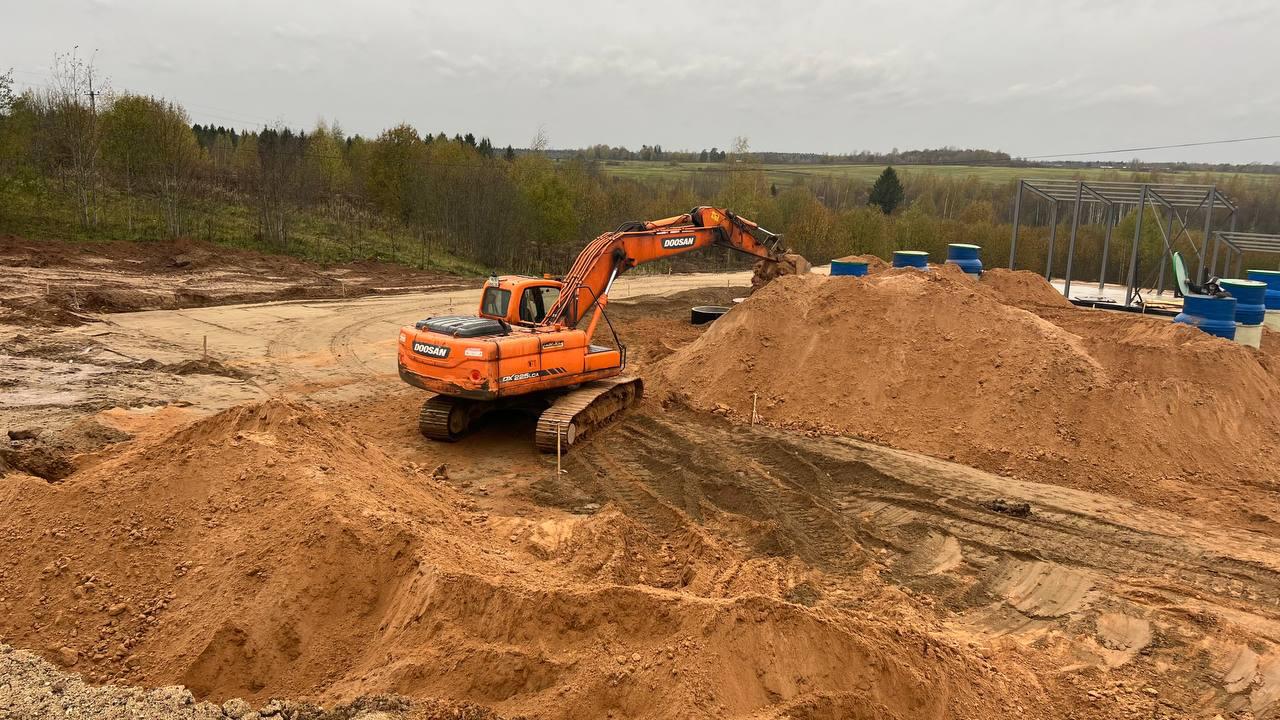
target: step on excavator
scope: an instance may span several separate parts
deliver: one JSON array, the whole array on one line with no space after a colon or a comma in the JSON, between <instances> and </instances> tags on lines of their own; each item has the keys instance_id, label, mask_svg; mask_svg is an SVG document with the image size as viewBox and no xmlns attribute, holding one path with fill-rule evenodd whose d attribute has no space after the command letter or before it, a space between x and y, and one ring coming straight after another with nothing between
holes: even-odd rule
<instances>
[{"instance_id":1,"label":"step on excavator","mask_svg":"<svg viewBox=\"0 0 1280 720\"><path fill-rule=\"evenodd\" d=\"M631 222L596 238L581 251L568 273L561 278L510 275L489 277L482 289L478 315L432 317L399 330L398 369L402 381L434 394L425 401L419 415L419 431L428 438L443 441L459 440L482 417L497 410L522 407L540 411L535 434L535 445L544 452L563 451L634 403L644 391L641 378L624 376L627 347L619 340L605 312L611 288L619 275L638 265L713 246L726 247L774 263L782 256L781 237L727 210L703 206L679 216L647 222ZM613 336L614 347L593 344L592 340L602 316ZM585 330L578 327L589 314Z\"/></svg>"}]
</instances>

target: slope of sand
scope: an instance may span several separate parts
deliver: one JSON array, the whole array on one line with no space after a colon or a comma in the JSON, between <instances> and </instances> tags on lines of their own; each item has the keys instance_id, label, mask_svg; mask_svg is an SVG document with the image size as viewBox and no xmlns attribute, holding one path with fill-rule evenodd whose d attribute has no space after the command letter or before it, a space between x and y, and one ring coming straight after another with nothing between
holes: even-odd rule
<instances>
[{"instance_id":1,"label":"slope of sand","mask_svg":"<svg viewBox=\"0 0 1280 720\"><path fill-rule=\"evenodd\" d=\"M893 268L861 278L808 276L781 277L727 314L702 336L665 360L659 374L669 396L697 408L749 419L754 393L761 421L774 425L851 435L1018 477L1135 498L1145 503L1275 532L1280 526L1280 504L1273 492L1280 460L1280 369L1269 337L1262 353L1162 319L1072 308L1034 273L993 271L977 282L950 265L929 273Z\"/></svg>"},{"instance_id":2,"label":"slope of sand","mask_svg":"<svg viewBox=\"0 0 1280 720\"><path fill-rule=\"evenodd\" d=\"M0 637L84 674L89 680L188 686L198 699L292 697L336 701L382 692L480 703L506 713L552 718L649 717L995 717L1011 696L1034 708L1044 692L1017 664L1000 668L945 639L933 621L868 571L865 596L853 607L787 603L778 589L793 572L791 558L749 559L709 536L657 537L616 510L558 520L489 519L451 488L373 448L325 411L289 401L275 400L228 410L161 437L138 441L53 485L20 473L7 475L0 488Z\"/></svg>"}]
</instances>

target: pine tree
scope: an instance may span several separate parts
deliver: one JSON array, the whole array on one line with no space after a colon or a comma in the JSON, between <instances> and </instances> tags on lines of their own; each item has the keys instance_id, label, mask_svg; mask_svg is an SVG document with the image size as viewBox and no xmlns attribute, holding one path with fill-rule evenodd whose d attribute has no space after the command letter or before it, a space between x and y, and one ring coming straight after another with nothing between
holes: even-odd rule
<instances>
[{"instance_id":1,"label":"pine tree","mask_svg":"<svg viewBox=\"0 0 1280 720\"><path fill-rule=\"evenodd\" d=\"M869 204L879 207L885 215L891 214L896 208L902 204L905 195L903 187L893 167L888 165L877 179L870 192L869 199Z\"/></svg>"},{"instance_id":2,"label":"pine tree","mask_svg":"<svg viewBox=\"0 0 1280 720\"><path fill-rule=\"evenodd\" d=\"M515 159L515 155L513 147L509 144L504 151L504 159L507 161L512 161Z\"/></svg>"}]
</instances>

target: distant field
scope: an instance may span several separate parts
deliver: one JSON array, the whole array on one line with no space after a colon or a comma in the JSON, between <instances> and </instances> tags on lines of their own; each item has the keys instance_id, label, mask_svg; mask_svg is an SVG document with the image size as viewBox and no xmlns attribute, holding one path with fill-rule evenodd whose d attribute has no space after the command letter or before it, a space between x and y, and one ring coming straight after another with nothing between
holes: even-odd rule
<instances>
[{"instance_id":1,"label":"distant field","mask_svg":"<svg viewBox=\"0 0 1280 720\"><path fill-rule=\"evenodd\" d=\"M1108 176L1112 179L1127 179L1132 173L1122 170L1051 168L1021 168L956 165L940 165L918 166L903 165L895 167L905 179L916 174L930 174L961 178L973 176L982 181L999 184L1025 178L1101 179ZM857 179L872 182L883 171L884 165L846 164L767 164L762 166L769 182L785 185L801 178ZM606 161L602 165L607 173L620 177L639 179L673 179L686 178L702 172L714 172L735 166L722 163L681 163L673 164L663 161ZM1224 174L1223 177L1238 176L1264 182L1280 182L1280 176L1256 174ZM1200 173L1184 173L1162 172L1161 181L1179 181L1179 175L1199 177Z\"/></svg>"}]
</instances>

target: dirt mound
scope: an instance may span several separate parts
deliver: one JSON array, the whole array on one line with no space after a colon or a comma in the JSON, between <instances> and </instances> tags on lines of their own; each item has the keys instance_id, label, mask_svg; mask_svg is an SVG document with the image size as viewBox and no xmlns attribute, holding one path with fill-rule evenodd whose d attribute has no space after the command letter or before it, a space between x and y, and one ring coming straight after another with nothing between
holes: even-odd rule
<instances>
[{"instance_id":1,"label":"dirt mound","mask_svg":"<svg viewBox=\"0 0 1280 720\"><path fill-rule=\"evenodd\" d=\"M1225 514L1241 525L1280 529L1280 502L1259 488L1271 487L1270 469L1280 464L1280 382L1262 354L1168 321L1049 306L1038 314L1006 304L1047 297L1047 286L1035 291L1031 275L997 273L992 290L940 265L934 272L888 271L865 278L788 277L779 279L716 322L702 337L664 360L660 376L671 392L694 407L749 418L754 395L763 422L855 436L1016 476L1132 497L1201 516Z\"/></svg>"},{"instance_id":2,"label":"dirt mound","mask_svg":"<svg viewBox=\"0 0 1280 720\"><path fill-rule=\"evenodd\" d=\"M1004 304L1033 310L1039 307L1047 307L1070 308L1075 307L1064 296L1045 281L1041 275L1027 271L1018 271L1001 268L995 268L984 271L981 277L981 286L991 289Z\"/></svg>"},{"instance_id":3,"label":"dirt mound","mask_svg":"<svg viewBox=\"0 0 1280 720\"><path fill-rule=\"evenodd\" d=\"M0 298L0 324L9 324L25 328L36 327L73 327L97 321L95 319L60 304L54 298L38 296L13 298Z\"/></svg>"},{"instance_id":4,"label":"dirt mound","mask_svg":"<svg viewBox=\"0 0 1280 720\"><path fill-rule=\"evenodd\" d=\"M250 379L251 374L236 368L230 367L215 359L207 357L197 359L192 359L174 363L163 363L154 359L149 359L132 363L130 367L145 370L149 370L173 373L177 375L192 375L196 374L213 375L238 379Z\"/></svg>"},{"instance_id":5,"label":"dirt mound","mask_svg":"<svg viewBox=\"0 0 1280 720\"><path fill-rule=\"evenodd\" d=\"M104 425L89 417L83 417L56 431L50 431L38 426L8 428L5 438L0 438L0 477L9 468L50 481L60 481L75 471L74 456L129 439L129 434Z\"/></svg>"},{"instance_id":6,"label":"dirt mound","mask_svg":"<svg viewBox=\"0 0 1280 720\"><path fill-rule=\"evenodd\" d=\"M734 548L695 533L660 538L612 513L539 524L491 520L445 484L387 457L322 410L281 399L227 410L158 439L140 441L53 486L17 475L0 482L0 599L0 636L98 681L185 685L202 701L241 697L257 704L274 695L329 701L386 693L482 704L502 714L556 718L643 717L931 717L991 716L1011 690L1033 707L1042 693L1028 680L1015 680L934 633L923 612L898 595L889 606L860 602L856 612L821 599L817 592L769 593L772 562L745 564Z\"/></svg>"},{"instance_id":7,"label":"dirt mound","mask_svg":"<svg viewBox=\"0 0 1280 720\"><path fill-rule=\"evenodd\" d=\"M860 255L851 255L835 259L835 261L844 262L865 262L868 266L868 274L873 274L891 268L891 264L887 262L878 256L871 254L864 254Z\"/></svg>"},{"instance_id":8,"label":"dirt mound","mask_svg":"<svg viewBox=\"0 0 1280 720\"><path fill-rule=\"evenodd\" d=\"M12 283L0 290L0 323L24 326L74 326L94 321L92 314L180 308L285 299L334 298L421 290L428 287L471 287L466 279L370 260L340 265L321 265L289 256L268 254L191 239L156 242L76 242L0 235L0 268L11 270Z\"/></svg>"}]
</instances>

